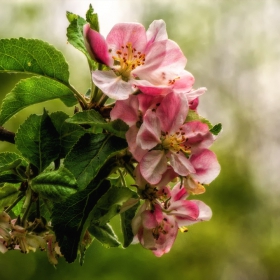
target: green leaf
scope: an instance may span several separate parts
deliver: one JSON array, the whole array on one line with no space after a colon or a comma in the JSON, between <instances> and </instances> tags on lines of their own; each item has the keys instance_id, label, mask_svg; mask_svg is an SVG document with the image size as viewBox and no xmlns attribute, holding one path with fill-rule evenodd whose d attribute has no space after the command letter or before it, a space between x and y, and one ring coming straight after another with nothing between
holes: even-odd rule
<instances>
[{"instance_id":1,"label":"green leaf","mask_svg":"<svg viewBox=\"0 0 280 280\"><path fill-rule=\"evenodd\" d=\"M15 186L11 184L5 184L4 186L0 188L0 211L1 211L6 207L10 206L17 198L20 192L18 191L18 187Z\"/></svg>"},{"instance_id":2,"label":"green leaf","mask_svg":"<svg viewBox=\"0 0 280 280\"><path fill-rule=\"evenodd\" d=\"M15 143L18 149L27 160L39 169L39 172L41 172L53 161L58 158L60 152L59 141L59 136L49 116L44 111L43 115L30 115L26 121L20 126L15 138Z\"/></svg>"},{"instance_id":3,"label":"green leaf","mask_svg":"<svg viewBox=\"0 0 280 280\"><path fill-rule=\"evenodd\" d=\"M114 136L110 136L103 134L89 134L87 133L82 136L66 157L64 161L65 167L71 171L74 175L77 180L80 189L84 189L96 175L102 166L106 163L108 159L114 156L127 147L127 142L120 138Z\"/></svg>"},{"instance_id":4,"label":"green leaf","mask_svg":"<svg viewBox=\"0 0 280 280\"><path fill-rule=\"evenodd\" d=\"M135 194L135 193L128 188L124 187L116 187L112 186L100 199L94 207L92 212L91 214L92 220L94 223L98 223L100 226L104 225L112 218L120 212L120 209L123 203L125 202Z\"/></svg>"},{"instance_id":5,"label":"green leaf","mask_svg":"<svg viewBox=\"0 0 280 280\"><path fill-rule=\"evenodd\" d=\"M134 236L133 232L132 231L132 225L131 223L139 206L140 202L136 203L136 204L121 214L121 223L122 231L124 238L124 242L123 247L125 248L129 246L133 240Z\"/></svg>"},{"instance_id":6,"label":"green leaf","mask_svg":"<svg viewBox=\"0 0 280 280\"><path fill-rule=\"evenodd\" d=\"M1 184L6 183L19 183L25 180L26 179L24 179L17 175L13 172L9 171L5 172L2 172L0 175L0 187L1 185Z\"/></svg>"},{"instance_id":7,"label":"green leaf","mask_svg":"<svg viewBox=\"0 0 280 280\"><path fill-rule=\"evenodd\" d=\"M60 201L66 198L71 194L76 193L77 187L77 183L75 178L71 172L62 166L61 168L55 171L46 172L39 175L32 180L31 184L32 190L38 193L44 197L53 201Z\"/></svg>"},{"instance_id":8,"label":"green leaf","mask_svg":"<svg viewBox=\"0 0 280 280\"><path fill-rule=\"evenodd\" d=\"M95 31L99 32L99 24L98 17L97 13L94 13L94 9L93 9L91 4L90 3L89 9L86 14L86 19L89 24L90 22L90 26L93 30L97 30Z\"/></svg>"},{"instance_id":9,"label":"green leaf","mask_svg":"<svg viewBox=\"0 0 280 280\"><path fill-rule=\"evenodd\" d=\"M222 124L220 123L219 123L215 125L210 129L210 131L213 135L217 135L221 132L222 128Z\"/></svg>"},{"instance_id":10,"label":"green leaf","mask_svg":"<svg viewBox=\"0 0 280 280\"><path fill-rule=\"evenodd\" d=\"M66 261L70 263L76 259L78 250L81 242L90 223L90 214L93 208L102 195L104 195L110 187L110 182L104 179L110 174L110 166L105 166L99 173L93 181L83 190L69 196L66 200L59 204L55 204L53 208L52 221L53 228L57 238L61 251L64 256Z\"/></svg>"},{"instance_id":11,"label":"green leaf","mask_svg":"<svg viewBox=\"0 0 280 280\"><path fill-rule=\"evenodd\" d=\"M129 127L126 123L119 119L115 120L111 122L106 122L104 119L97 111L93 110L88 110L86 111L80 112L76 114L72 117L67 120L67 122L78 124L87 124L92 125L96 127L102 128L113 134L117 136L125 139L125 135Z\"/></svg>"},{"instance_id":12,"label":"green leaf","mask_svg":"<svg viewBox=\"0 0 280 280\"><path fill-rule=\"evenodd\" d=\"M188 115L186 121L186 122L193 121L199 121L208 125L209 129L210 130L213 126L210 122L210 121L205 118L200 116L197 112L193 110L189 110Z\"/></svg>"},{"instance_id":13,"label":"green leaf","mask_svg":"<svg viewBox=\"0 0 280 280\"><path fill-rule=\"evenodd\" d=\"M90 55L89 54L86 49L84 42L83 30L83 26L87 23L86 20L79 16L71 13L67 11L67 17L70 23L67 29L67 34L68 42L73 45L76 49L80 50L83 54L85 54L90 64L92 70L96 70L97 68L97 63L91 59Z\"/></svg>"},{"instance_id":14,"label":"green leaf","mask_svg":"<svg viewBox=\"0 0 280 280\"><path fill-rule=\"evenodd\" d=\"M15 153L9 152L2 152L4 153L0 153L0 173L4 171L12 170L17 168L22 162L24 166L27 166L27 163L22 157Z\"/></svg>"},{"instance_id":15,"label":"green leaf","mask_svg":"<svg viewBox=\"0 0 280 280\"><path fill-rule=\"evenodd\" d=\"M0 72L18 72L46 76L59 81L63 83L68 85L69 74L68 65L65 60L62 54L52 46L45 42L39 40L31 39L20 38L18 39L0 39Z\"/></svg>"},{"instance_id":16,"label":"green leaf","mask_svg":"<svg viewBox=\"0 0 280 280\"><path fill-rule=\"evenodd\" d=\"M82 127L76 124L68 123L64 121L70 117L65 113L60 111L61 112L56 112L51 114L50 117L56 129L59 134L60 145L61 147L60 157L63 158L67 155L70 150L82 135L84 135L86 132Z\"/></svg>"},{"instance_id":17,"label":"green leaf","mask_svg":"<svg viewBox=\"0 0 280 280\"><path fill-rule=\"evenodd\" d=\"M0 114L0 125L2 125L9 119L18 112L23 109L31 105L54 99L58 98L62 98L66 106L74 106L77 102L72 91L68 87L57 81L50 79L46 77L32 77L20 81L8 95L4 98Z\"/></svg>"},{"instance_id":18,"label":"green leaf","mask_svg":"<svg viewBox=\"0 0 280 280\"><path fill-rule=\"evenodd\" d=\"M122 245L121 244L118 240L118 238L114 232L112 228L109 224L104 224L106 225L100 226L92 223L88 229L91 235L93 235L103 246L107 248L114 247L119 247Z\"/></svg>"}]
</instances>

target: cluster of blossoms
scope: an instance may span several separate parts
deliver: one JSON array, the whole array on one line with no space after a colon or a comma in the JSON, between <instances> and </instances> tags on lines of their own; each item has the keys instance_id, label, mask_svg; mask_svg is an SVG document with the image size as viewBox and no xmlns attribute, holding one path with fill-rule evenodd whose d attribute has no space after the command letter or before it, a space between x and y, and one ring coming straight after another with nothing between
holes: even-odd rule
<instances>
[{"instance_id":1,"label":"cluster of blossoms","mask_svg":"<svg viewBox=\"0 0 280 280\"><path fill-rule=\"evenodd\" d=\"M110 113L110 120L122 119L129 127L126 136L129 151L132 155L135 168L134 174L137 190L143 202L132 222L132 227L135 241L139 241L143 247L152 250L157 257L170 251L179 230L186 231L185 227L196 222L209 220L212 214L211 209L200 200L186 200L189 194L202 194L205 190L204 185L211 183L220 172L220 166L214 153L208 149L215 139L208 126L199 119L188 120L189 112L196 112L199 98L206 90L205 88L193 89L194 77L184 69L187 61L179 46L173 41L168 38L165 24L163 20L156 20L149 27L147 31L140 23L123 23L115 25L105 40L97 31L90 28L89 24L84 26L84 32L85 44L91 57L101 65L100 70L92 71L92 80L104 95L116 101ZM178 183L172 188L174 180Z\"/></svg>"}]
</instances>

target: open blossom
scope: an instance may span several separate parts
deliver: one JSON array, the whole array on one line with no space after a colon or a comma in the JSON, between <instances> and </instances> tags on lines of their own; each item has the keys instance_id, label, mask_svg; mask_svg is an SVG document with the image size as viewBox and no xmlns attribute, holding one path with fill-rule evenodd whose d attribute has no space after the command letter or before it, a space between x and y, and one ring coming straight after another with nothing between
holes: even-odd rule
<instances>
[{"instance_id":1,"label":"open blossom","mask_svg":"<svg viewBox=\"0 0 280 280\"><path fill-rule=\"evenodd\" d=\"M151 250L155 255L159 257L169 252L176 238L179 229L201 221L208 221L212 215L211 209L201 201L195 200L186 200L188 194L185 188L179 183L171 190L167 187L161 189L162 194L158 193L159 199L152 201L146 200L144 204L140 208L133 220L132 223L133 232L136 240L140 242L143 247ZM166 199L162 199L163 196Z\"/></svg>"},{"instance_id":2,"label":"open blossom","mask_svg":"<svg viewBox=\"0 0 280 280\"><path fill-rule=\"evenodd\" d=\"M104 71L97 70L92 72L92 77L93 81L105 94L114 99L119 100L127 99L129 95L135 91L135 87L148 94L159 94L168 93L173 89L183 92L187 92L191 90L194 80L193 76L184 69L187 61L178 45L173 41L168 39L164 20L156 20L150 26L146 32L144 26L138 23L124 23L116 24L109 33L106 40L96 31L91 29L88 23L84 28L84 35L86 48L93 59L100 63L107 65L112 70Z\"/></svg>"}]
</instances>

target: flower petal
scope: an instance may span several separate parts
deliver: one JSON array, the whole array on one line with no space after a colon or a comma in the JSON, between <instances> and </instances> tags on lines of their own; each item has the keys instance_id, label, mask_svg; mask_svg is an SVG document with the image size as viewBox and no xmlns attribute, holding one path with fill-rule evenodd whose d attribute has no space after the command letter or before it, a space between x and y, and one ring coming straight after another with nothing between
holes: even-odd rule
<instances>
[{"instance_id":1,"label":"flower petal","mask_svg":"<svg viewBox=\"0 0 280 280\"><path fill-rule=\"evenodd\" d=\"M191 162L190 161L183 153L179 152L178 154L172 153L170 153L170 164L173 168L176 173L182 176L186 176L190 173L195 173L195 170Z\"/></svg>"},{"instance_id":2,"label":"flower petal","mask_svg":"<svg viewBox=\"0 0 280 280\"><path fill-rule=\"evenodd\" d=\"M147 46L148 45L157 41L167 40L168 38L168 36L166 30L166 26L165 22L161 19L159 20L154 20L150 25L146 32L148 44L147 42Z\"/></svg>"}]
</instances>

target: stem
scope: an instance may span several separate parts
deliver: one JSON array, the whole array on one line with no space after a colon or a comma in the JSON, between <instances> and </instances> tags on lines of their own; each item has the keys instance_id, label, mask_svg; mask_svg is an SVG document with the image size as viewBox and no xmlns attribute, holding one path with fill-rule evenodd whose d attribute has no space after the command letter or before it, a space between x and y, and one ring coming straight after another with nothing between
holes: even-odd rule
<instances>
[{"instance_id":1,"label":"stem","mask_svg":"<svg viewBox=\"0 0 280 280\"><path fill-rule=\"evenodd\" d=\"M9 207L4 210L7 214L8 213L14 208L12 207L15 207L20 200L24 197L24 193L20 193L18 197Z\"/></svg>"},{"instance_id":2,"label":"stem","mask_svg":"<svg viewBox=\"0 0 280 280\"><path fill-rule=\"evenodd\" d=\"M134 164L128 163L125 162L124 165L125 168L129 174L133 179L135 178L134 173L135 167L132 165Z\"/></svg>"},{"instance_id":3,"label":"stem","mask_svg":"<svg viewBox=\"0 0 280 280\"><path fill-rule=\"evenodd\" d=\"M5 129L4 127L0 126L0 141L5 141L10 143L15 144L15 133L12 132Z\"/></svg>"},{"instance_id":4,"label":"stem","mask_svg":"<svg viewBox=\"0 0 280 280\"><path fill-rule=\"evenodd\" d=\"M109 97L107 95L103 94L102 95L99 100L97 104L98 107L102 107L108 99Z\"/></svg>"},{"instance_id":5,"label":"stem","mask_svg":"<svg viewBox=\"0 0 280 280\"><path fill-rule=\"evenodd\" d=\"M68 88L72 90L75 94L79 101L83 104L83 108L87 108L88 106L88 104L86 100L83 95L78 92L73 86L69 85L68 84Z\"/></svg>"},{"instance_id":6,"label":"stem","mask_svg":"<svg viewBox=\"0 0 280 280\"><path fill-rule=\"evenodd\" d=\"M38 196L36 203L36 217L40 219L41 218L40 211L40 201Z\"/></svg>"},{"instance_id":7,"label":"stem","mask_svg":"<svg viewBox=\"0 0 280 280\"><path fill-rule=\"evenodd\" d=\"M118 171L118 172L120 176L122 183L123 186L126 187L127 187L126 181L125 180L123 174L119 168Z\"/></svg>"},{"instance_id":8,"label":"stem","mask_svg":"<svg viewBox=\"0 0 280 280\"><path fill-rule=\"evenodd\" d=\"M24 212L24 213L21 220L21 225L24 226L25 222L27 219L32 203L32 190L29 188L26 193L26 199L23 206Z\"/></svg>"}]
</instances>

